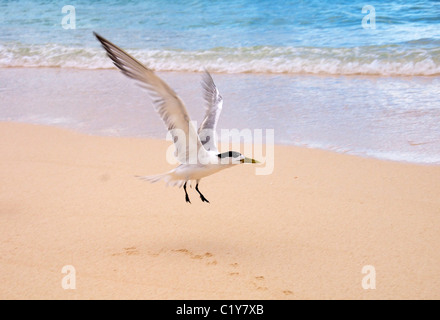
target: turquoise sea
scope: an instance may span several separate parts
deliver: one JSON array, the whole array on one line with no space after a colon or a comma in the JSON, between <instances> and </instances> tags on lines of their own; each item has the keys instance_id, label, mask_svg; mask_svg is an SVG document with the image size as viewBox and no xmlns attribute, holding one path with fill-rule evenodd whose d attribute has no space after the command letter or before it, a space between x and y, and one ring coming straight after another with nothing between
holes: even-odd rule
<instances>
[{"instance_id":1,"label":"turquoise sea","mask_svg":"<svg viewBox=\"0 0 440 320\"><path fill-rule=\"evenodd\" d=\"M5 72L12 67L75 69L81 70L109 69L113 66L91 33L95 31L122 47L153 69L162 72L200 72L205 68L218 75L224 89L225 109L232 108L234 113L225 112L221 123L224 127L275 128L275 139L278 143L302 145L393 160L432 164L440 164L440 1L279 1L254 1L246 0L224 1L151 1L10 1L0 0L0 96L4 102L0 105L0 120L24 121L47 124L59 124L51 118L51 113L59 115L58 104L43 110L35 106L16 107L17 82L12 81ZM75 8L75 29L65 29L62 24L63 18L73 11L61 12L66 4ZM65 111L70 128L83 128L85 120L70 110ZM122 135L142 136L143 132L126 122ZM111 132L112 123L109 119L105 128L88 126L90 133ZM164 137L164 131L152 131L146 128L146 136ZM251 108L253 117L245 116ZM114 118L117 128L122 125Z\"/></svg>"}]
</instances>

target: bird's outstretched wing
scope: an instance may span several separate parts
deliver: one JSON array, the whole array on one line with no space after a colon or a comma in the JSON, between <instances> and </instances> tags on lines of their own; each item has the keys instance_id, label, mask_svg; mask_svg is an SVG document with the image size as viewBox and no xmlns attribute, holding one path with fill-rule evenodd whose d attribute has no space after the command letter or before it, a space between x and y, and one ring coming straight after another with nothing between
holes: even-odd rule
<instances>
[{"instance_id":1,"label":"bird's outstretched wing","mask_svg":"<svg viewBox=\"0 0 440 320\"><path fill-rule=\"evenodd\" d=\"M202 143L206 150L218 152L217 143L217 137L216 128L217 124L222 108L223 103L223 99L218 90L211 76L207 70L203 77L202 86L204 90L204 97L206 105L206 112L205 117L198 131L199 137Z\"/></svg>"},{"instance_id":2,"label":"bird's outstretched wing","mask_svg":"<svg viewBox=\"0 0 440 320\"><path fill-rule=\"evenodd\" d=\"M119 69L127 76L137 81L140 86L147 89L153 101L154 107L161 117L167 128L171 132L176 150L175 155L181 163L198 163L198 155L200 150L200 155L207 154L199 138L195 128L191 122L186 107L182 101L173 90L150 69L146 67L133 57L120 48L96 33L93 33L101 43L110 58Z\"/></svg>"}]
</instances>

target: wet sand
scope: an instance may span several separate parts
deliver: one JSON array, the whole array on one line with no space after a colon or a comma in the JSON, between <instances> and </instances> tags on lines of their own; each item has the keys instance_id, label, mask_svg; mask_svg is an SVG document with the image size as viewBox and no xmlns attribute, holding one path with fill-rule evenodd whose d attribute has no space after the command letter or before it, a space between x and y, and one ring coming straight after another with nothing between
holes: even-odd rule
<instances>
[{"instance_id":1,"label":"wet sand","mask_svg":"<svg viewBox=\"0 0 440 320\"><path fill-rule=\"evenodd\" d=\"M275 129L275 144L304 146L375 158L425 164L440 164L440 110L439 99L440 77L418 77L324 76L278 74L213 74L214 79L224 99L223 111L219 120L219 137L222 129ZM7 68L0 71L0 121L14 121L63 127L90 134L101 135L157 138L165 140L166 132L149 99L148 94L117 70L86 70L55 68ZM185 103L192 119L200 124L204 115L204 106L200 73L170 72L158 72L160 76L178 93Z\"/></svg>"},{"instance_id":2,"label":"wet sand","mask_svg":"<svg viewBox=\"0 0 440 320\"><path fill-rule=\"evenodd\" d=\"M169 142L151 139L92 136L57 128L7 122L0 124L0 257L0 299L112 299L116 298L145 299L388 299L440 299L440 167L415 165L369 159L298 147L275 146L275 163L273 175L257 176L253 166L236 167L202 180L200 188L211 203L202 203L193 189L189 191L193 205L185 203L183 190L137 180L134 176L160 173L172 168L164 159ZM76 290L62 289L62 267L70 264L76 269ZM375 290L364 290L362 268L366 265L374 266L377 274Z\"/></svg>"}]
</instances>

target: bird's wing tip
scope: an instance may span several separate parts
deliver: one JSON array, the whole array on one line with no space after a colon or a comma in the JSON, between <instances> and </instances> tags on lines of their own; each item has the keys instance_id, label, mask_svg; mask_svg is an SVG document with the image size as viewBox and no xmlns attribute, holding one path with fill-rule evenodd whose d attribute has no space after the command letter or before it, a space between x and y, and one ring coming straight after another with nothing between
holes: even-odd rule
<instances>
[{"instance_id":1,"label":"bird's wing tip","mask_svg":"<svg viewBox=\"0 0 440 320\"><path fill-rule=\"evenodd\" d=\"M107 40L99 34L97 32L93 31L93 35L102 43L104 42L108 42L108 40Z\"/></svg>"},{"instance_id":2,"label":"bird's wing tip","mask_svg":"<svg viewBox=\"0 0 440 320\"><path fill-rule=\"evenodd\" d=\"M208 76L208 77L212 78L211 74L208 69L205 68L204 71L204 76Z\"/></svg>"},{"instance_id":3,"label":"bird's wing tip","mask_svg":"<svg viewBox=\"0 0 440 320\"><path fill-rule=\"evenodd\" d=\"M211 87L214 83L214 81L211 75L207 69L204 69L204 72L202 76L202 86L204 86Z\"/></svg>"}]
</instances>

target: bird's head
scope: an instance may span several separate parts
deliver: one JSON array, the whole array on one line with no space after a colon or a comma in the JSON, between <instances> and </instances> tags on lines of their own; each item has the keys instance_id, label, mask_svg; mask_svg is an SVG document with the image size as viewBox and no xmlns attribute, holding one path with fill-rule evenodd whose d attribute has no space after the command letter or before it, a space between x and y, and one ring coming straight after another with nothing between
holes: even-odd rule
<instances>
[{"instance_id":1,"label":"bird's head","mask_svg":"<svg viewBox=\"0 0 440 320\"><path fill-rule=\"evenodd\" d=\"M259 163L259 161L249 158L246 157L240 153L235 151L227 151L229 152L219 153L217 156L219 157L220 163L225 164L235 165L243 163Z\"/></svg>"}]
</instances>

